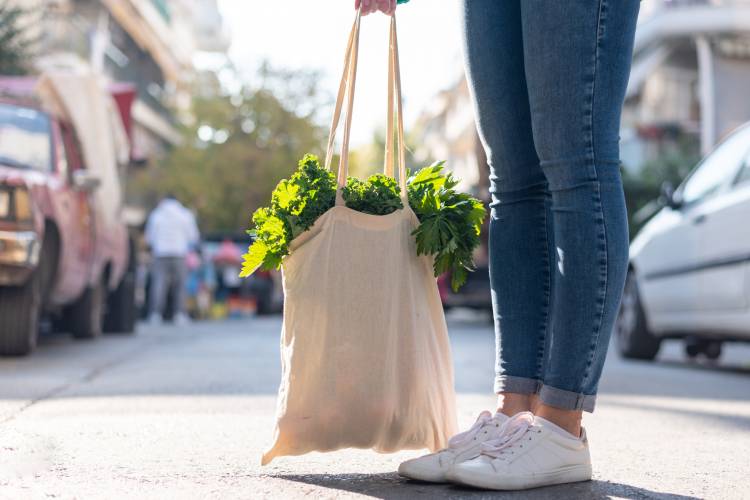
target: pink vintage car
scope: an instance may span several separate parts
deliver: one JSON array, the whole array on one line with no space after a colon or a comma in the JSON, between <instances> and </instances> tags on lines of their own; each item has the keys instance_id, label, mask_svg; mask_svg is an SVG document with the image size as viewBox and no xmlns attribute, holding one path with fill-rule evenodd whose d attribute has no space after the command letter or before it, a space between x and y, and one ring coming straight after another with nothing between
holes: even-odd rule
<instances>
[{"instance_id":1,"label":"pink vintage car","mask_svg":"<svg viewBox=\"0 0 750 500\"><path fill-rule=\"evenodd\" d=\"M133 246L122 218L121 193L117 155L107 158L107 144L114 153L128 122L133 90L122 86L115 89L119 103L106 93L89 102L99 83L89 78L78 82L75 77L36 79L0 78L0 355L25 355L34 349L37 341L40 317L47 314L58 325L78 338L93 338L105 331L133 332L135 323ZM103 123L108 122L120 136L107 137L113 132ZM75 98L85 109L75 109ZM104 145L91 142L104 141Z\"/></svg>"}]
</instances>

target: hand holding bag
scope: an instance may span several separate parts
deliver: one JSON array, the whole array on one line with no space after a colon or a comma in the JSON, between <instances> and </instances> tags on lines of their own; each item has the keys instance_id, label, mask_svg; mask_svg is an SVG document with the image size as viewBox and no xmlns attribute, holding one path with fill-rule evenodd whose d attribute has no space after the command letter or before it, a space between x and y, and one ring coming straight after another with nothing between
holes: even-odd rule
<instances>
[{"instance_id":1,"label":"hand holding bag","mask_svg":"<svg viewBox=\"0 0 750 500\"><path fill-rule=\"evenodd\" d=\"M456 429L453 367L445 320L430 257L418 257L412 232L419 224L408 203L396 20L392 17L390 33L388 128L385 175L394 176L394 121L398 140L398 176L404 208L385 216L365 214L345 207L342 192L346 180L361 17L358 12L351 32L327 150L326 166L330 169L335 135L344 102L346 110L336 205L317 220L312 228L292 241L290 254L282 261L285 304L281 340L282 380L278 396L277 419L273 443L263 456L262 463L267 465L274 457L348 448L371 448L379 452L393 452L404 449L441 449Z\"/></svg>"}]
</instances>

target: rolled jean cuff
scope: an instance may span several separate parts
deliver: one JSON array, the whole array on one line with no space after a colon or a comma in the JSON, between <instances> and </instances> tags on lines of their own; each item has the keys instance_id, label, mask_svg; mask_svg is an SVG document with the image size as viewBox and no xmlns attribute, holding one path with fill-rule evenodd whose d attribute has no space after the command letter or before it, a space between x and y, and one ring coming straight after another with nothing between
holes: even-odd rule
<instances>
[{"instance_id":1,"label":"rolled jean cuff","mask_svg":"<svg viewBox=\"0 0 750 500\"><path fill-rule=\"evenodd\" d=\"M542 385L539 391L539 397L542 403L557 408L565 410L580 410L591 413L594 411L596 400L596 395L589 395L563 390L546 385Z\"/></svg>"},{"instance_id":2,"label":"rolled jean cuff","mask_svg":"<svg viewBox=\"0 0 750 500\"><path fill-rule=\"evenodd\" d=\"M499 394L505 392L517 394L537 394L539 391L542 385L541 381L534 379L504 375L497 375L495 379L494 388L494 393Z\"/></svg>"}]
</instances>

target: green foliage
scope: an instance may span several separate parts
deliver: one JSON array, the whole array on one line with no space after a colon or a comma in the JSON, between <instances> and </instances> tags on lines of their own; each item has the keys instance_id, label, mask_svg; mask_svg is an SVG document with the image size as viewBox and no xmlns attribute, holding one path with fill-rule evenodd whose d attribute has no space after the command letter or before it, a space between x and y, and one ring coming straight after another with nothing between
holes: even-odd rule
<instances>
[{"instance_id":1,"label":"green foliage","mask_svg":"<svg viewBox=\"0 0 750 500\"><path fill-rule=\"evenodd\" d=\"M255 240L245 257L240 277L247 277L260 268L267 270L279 268L282 258L289 253L288 245L295 238L310 228L319 217L334 205L336 192L336 178L330 171L320 166L318 159L312 155L306 155L299 163L299 169L288 179L283 179L272 193L271 207L258 209L253 216L253 220Z\"/></svg>"},{"instance_id":2,"label":"green foliage","mask_svg":"<svg viewBox=\"0 0 750 500\"><path fill-rule=\"evenodd\" d=\"M659 200L662 183L667 182L677 187L700 159L700 154L696 143L684 138L675 145L672 151L663 153L653 160L645 164L633 174L625 168L622 176L629 216L630 234L633 238L643 226L662 206Z\"/></svg>"},{"instance_id":3,"label":"green foliage","mask_svg":"<svg viewBox=\"0 0 750 500\"><path fill-rule=\"evenodd\" d=\"M0 75L23 75L29 72L29 63L32 59L32 50L36 41L28 37L26 28L32 21L28 19L29 11L19 7L14 6L6 0L0 0Z\"/></svg>"},{"instance_id":4,"label":"green foliage","mask_svg":"<svg viewBox=\"0 0 750 500\"><path fill-rule=\"evenodd\" d=\"M232 94L224 94L218 83L214 93L198 88L194 94L193 107L195 123L183 129L183 141L156 164L132 173L128 183L128 198L131 203L143 206L152 206L166 193L174 193L183 203L196 210L202 233L232 233L247 224L247 215L268 203L268 195L281 179L290 177L294 172L298 161L306 151L316 152L325 140L325 130L311 117L284 103L279 95L293 94L296 90L284 91L286 78L292 79L295 73L268 80L268 87L246 88ZM313 92L313 78L307 80L309 92Z\"/></svg>"},{"instance_id":5,"label":"green foliage","mask_svg":"<svg viewBox=\"0 0 750 500\"><path fill-rule=\"evenodd\" d=\"M350 177L343 191L343 195L347 207L365 213L376 215L386 215L404 207L399 194L399 186L395 179L381 174L374 174L365 181Z\"/></svg>"},{"instance_id":6,"label":"green foliage","mask_svg":"<svg viewBox=\"0 0 750 500\"><path fill-rule=\"evenodd\" d=\"M410 204L421 224L413 233L416 239L418 255L433 255L435 276L451 271L453 289L457 290L466 281L467 273L473 269L473 252L480 244L480 228L486 214L482 203L469 195L455 191L457 182L450 173L443 173L443 163L437 163L414 174L408 181L408 196ZM241 277L249 276L259 268L267 270L278 268L289 251L288 245L292 240L311 227L317 218L335 205L336 181L332 173L321 167L316 157L307 154L300 163L298 171L288 180L282 180L272 194L271 207L258 209L253 217L255 241L245 255ZM374 215L387 215L403 207L397 181L382 174L374 174L364 181L349 177L343 193L346 206L354 210Z\"/></svg>"},{"instance_id":7,"label":"green foliage","mask_svg":"<svg viewBox=\"0 0 750 500\"><path fill-rule=\"evenodd\" d=\"M419 171L408 180L409 203L420 221L420 226L413 232L416 238L418 255L433 255L435 277L450 271L452 288L456 292L465 282L469 271L473 270L473 252L481 244L480 237L481 226L486 216L486 210L481 202L467 194L454 190L458 183L450 173L443 173L443 161Z\"/></svg>"}]
</instances>

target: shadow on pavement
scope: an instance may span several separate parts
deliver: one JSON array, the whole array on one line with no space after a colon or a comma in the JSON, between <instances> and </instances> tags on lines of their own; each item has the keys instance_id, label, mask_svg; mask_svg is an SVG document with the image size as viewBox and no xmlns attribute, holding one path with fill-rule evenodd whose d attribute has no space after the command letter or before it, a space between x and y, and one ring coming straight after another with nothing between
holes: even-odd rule
<instances>
[{"instance_id":1,"label":"shadow on pavement","mask_svg":"<svg viewBox=\"0 0 750 500\"><path fill-rule=\"evenodd\" d=\"M473 499L496 498L501 494L502 498L547 499L592 499L617 498L640 499L644 498L662 500L696 500L696 497L659 492L624 484L595 480L587 482L541 488L519 492L497 492L472 489L458 486L433 484L406 480L394 473L368 474L351 473L353 474L335 474L275 475L271 477L342 491L356 493L370 498L387 499L410 499L415 497L434 498L462 498Z\"/></svg>"}]
</instances>

